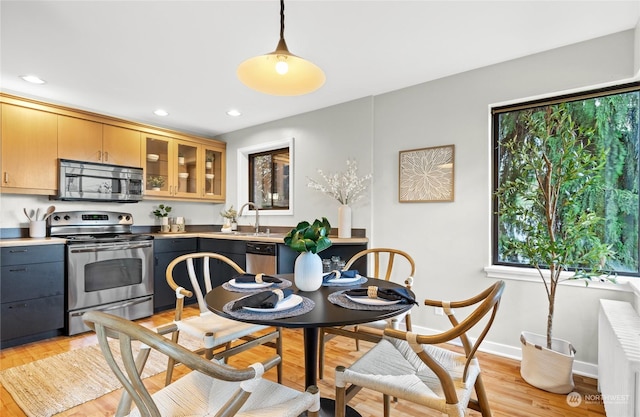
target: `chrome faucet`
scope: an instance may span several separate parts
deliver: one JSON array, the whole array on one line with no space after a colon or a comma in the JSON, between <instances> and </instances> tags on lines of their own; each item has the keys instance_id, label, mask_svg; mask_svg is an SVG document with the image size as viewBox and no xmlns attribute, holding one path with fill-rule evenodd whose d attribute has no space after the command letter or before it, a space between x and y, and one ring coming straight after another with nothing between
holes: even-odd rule
<instances>
[{"instance_id":1,"label":"chrome faucet","mask_svg":"<svg viewBox=\"0 0 640 417\"><path fill-rule=\"evenodd\" d=\"M253 208L255 211L255 234L259 233L259 210L255 203L251 202L248 202L241 206L241 207L238 213L238 217L241 217L243 212L244 208L248 206Z\"/></svg>"}]
</instances>

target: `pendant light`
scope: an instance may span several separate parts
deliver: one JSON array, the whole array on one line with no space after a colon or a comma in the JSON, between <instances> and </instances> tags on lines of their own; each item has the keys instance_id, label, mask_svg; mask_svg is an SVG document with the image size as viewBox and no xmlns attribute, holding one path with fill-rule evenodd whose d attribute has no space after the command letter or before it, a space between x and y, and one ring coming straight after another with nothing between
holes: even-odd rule
<instances>
[{"instance_id":1,"label":"pendant light","mask_svg":"<svg viewBox=\"0 0 640 417\"><path fill-rule=\"evenodd\" d=\"M237 76L245 85L257 91L267 94L283 96L293 96L306 94L315 91L324 84L325 80L324 72L314 64L289 52L284 37L284 0L280 0L280 38L275 51L268 54L251 58L241 63L237 70Z\"/></svg>"}]
</instances>

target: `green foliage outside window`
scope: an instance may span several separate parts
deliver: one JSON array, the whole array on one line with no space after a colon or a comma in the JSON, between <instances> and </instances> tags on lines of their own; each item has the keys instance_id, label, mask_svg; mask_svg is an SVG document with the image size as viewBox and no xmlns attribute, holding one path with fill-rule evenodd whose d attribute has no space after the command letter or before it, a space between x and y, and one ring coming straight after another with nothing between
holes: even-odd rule
<instances>
[{"instance_id":1,"label":"green foliage outside window","mask_svg":"<svg viewBox=\"0 0 640 417\"><path fill-rule=\"evenodd\" d=\"M559 262L563 269L590 270L595 267L584 261L586 255L600 256L603 269L619 273L639 275L639 171L640 138L639 133L640 101L640 88L637 84L620 92L605 92L586 98L580 97L554 103L503 111L498 109L494 112L495 184L497 193L494 250L494 263L504 264L548 266L551 262ZM550 250L551 258L536 258L536 253L526 250L537 245L532 240L539 236L549 237L549 233L556 234L553 245L564 245L569 256L560 260L553 258L555 251ZM551 189L558 193L552 203L558 207L557 215L550 217L547 208L540 204L536 192L548 193ZM561 170L554 176L544 177L550 165ZM537 158L530 159L525 156L534 154Z\"/></svg>"}]
</instances>

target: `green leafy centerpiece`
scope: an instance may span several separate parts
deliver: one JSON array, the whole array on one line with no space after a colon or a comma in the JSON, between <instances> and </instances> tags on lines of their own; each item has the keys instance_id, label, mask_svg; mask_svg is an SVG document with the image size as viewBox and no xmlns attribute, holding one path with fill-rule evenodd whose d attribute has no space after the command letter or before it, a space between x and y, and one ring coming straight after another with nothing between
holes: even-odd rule
<instances>
[{"instance_id":1,"label":"green leafy centerpiece","mask_svg":"<svg viewBox=\"0 0 640 417\"><path fill-rule=\"evenodd\" d=\"M332 243L328 236L331 230L331 226L324 216L321 221L317 219L312 223L305 221L299 222L297 226L287 233L284 239L284 243L292 249L300 254L296 259L294 267L294 280L297 287L302 291L314 291L321 287L322 283L322 262L318 253L330 247Z\"/></svg>"}]
</instances>

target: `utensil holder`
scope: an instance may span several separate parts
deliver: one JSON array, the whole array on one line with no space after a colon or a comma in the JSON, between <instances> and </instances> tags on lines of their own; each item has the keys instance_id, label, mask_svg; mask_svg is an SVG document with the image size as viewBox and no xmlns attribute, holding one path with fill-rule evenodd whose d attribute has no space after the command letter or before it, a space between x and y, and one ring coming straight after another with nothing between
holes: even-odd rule
<instances>
[{"instance_id":1,"label":"utensil holder","mask_svg":"<svg viewBox=\"0 0 640 417\"><path fill-rule=\"evenodd\" d=\"M29 224L29 236L32 238L41 238L46 237L46 221L31 221Z\"/></svg>"}]
</instances>

